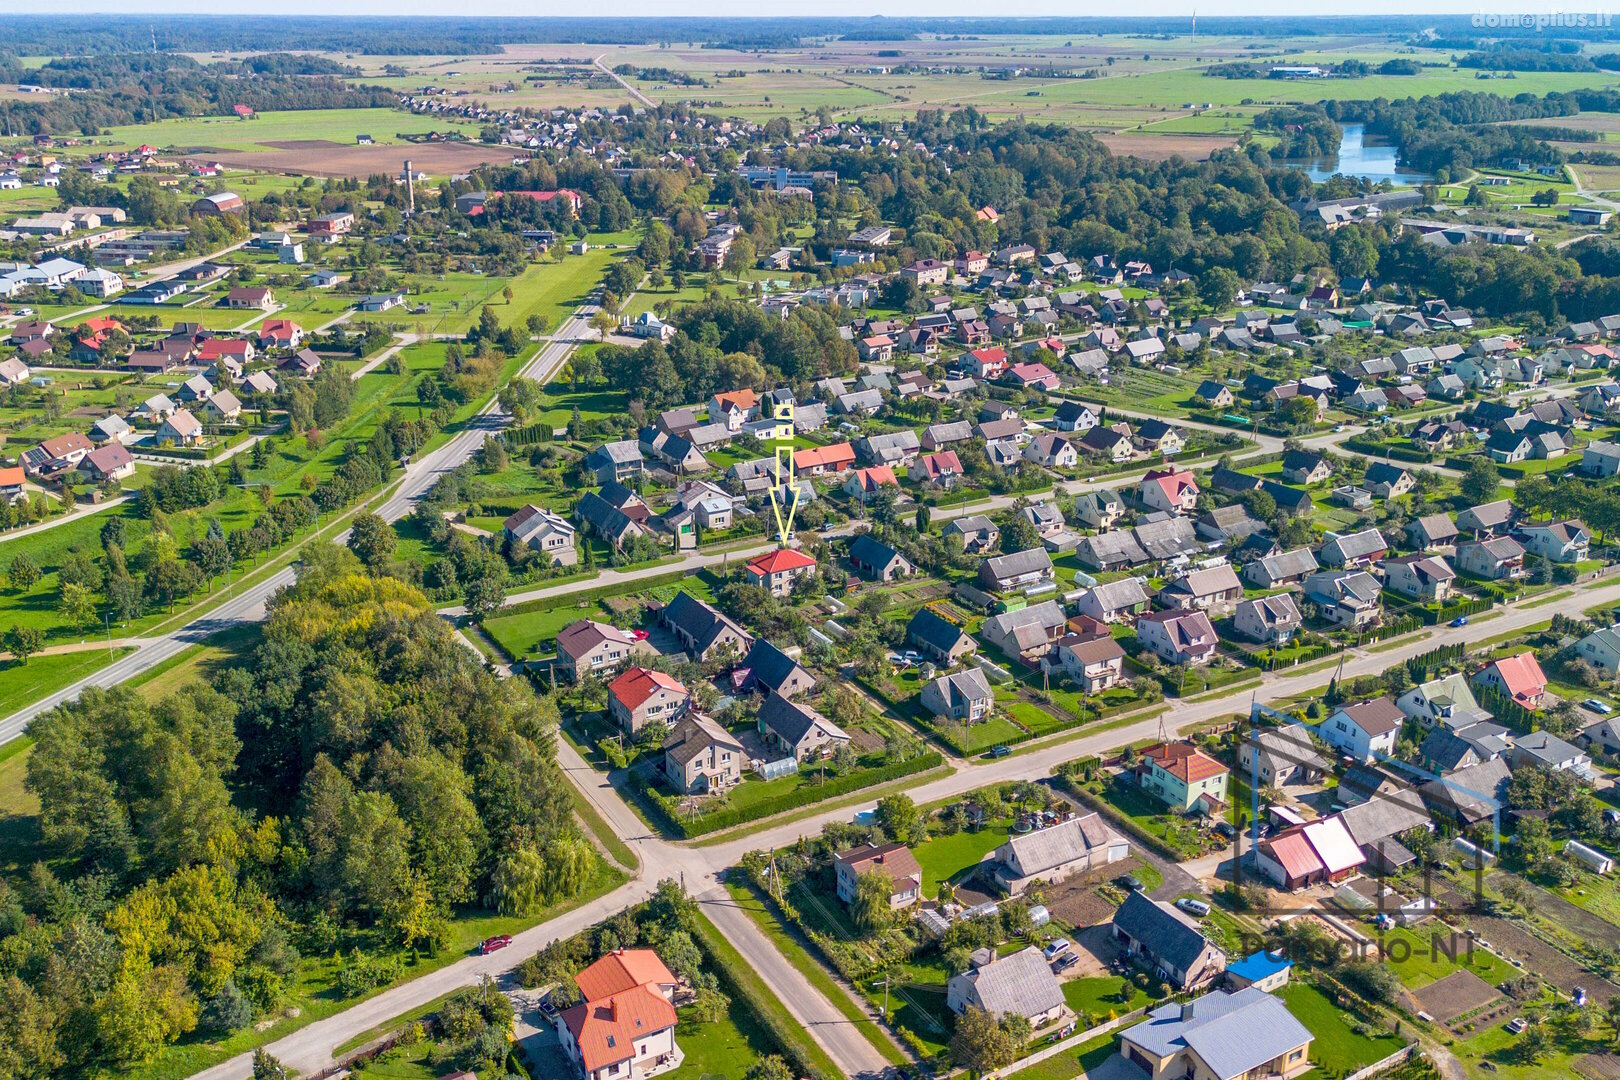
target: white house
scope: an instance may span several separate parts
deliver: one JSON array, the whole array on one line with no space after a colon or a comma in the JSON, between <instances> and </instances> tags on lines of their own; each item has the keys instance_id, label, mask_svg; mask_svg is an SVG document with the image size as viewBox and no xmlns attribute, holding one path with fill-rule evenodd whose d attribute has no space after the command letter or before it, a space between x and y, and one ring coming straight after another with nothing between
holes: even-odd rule
<instances>
[{"instance_id":1,"label":"white house","mask_svg":"<svg viewBox=\"0 0 1620 1080\"><path fill-rule=\"evenodd\" d=\"M1389 698L1379 698L1338 709L1318 726L1318 734L1332 746L1362 761L1370 760L1374 754L1392 755L1405 714Z\"/></svg>"}]
</instances>

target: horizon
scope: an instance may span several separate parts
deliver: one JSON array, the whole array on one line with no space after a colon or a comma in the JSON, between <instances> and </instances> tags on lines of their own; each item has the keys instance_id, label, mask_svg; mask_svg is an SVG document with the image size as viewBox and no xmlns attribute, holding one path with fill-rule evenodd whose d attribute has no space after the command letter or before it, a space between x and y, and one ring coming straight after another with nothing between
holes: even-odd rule
<instances>
[{"instance_id":1,"label":"horizon","mask_svg":"<svg viewBox=\"0 0 1620 1080\"><path fill-rule=\"evenodd\" d=\"M802 18L988 19L982 6L963 0L902 0L874 13L870 4L838 0L831 3L790 0L771 15L758 14L757 5L741 0L714 0L697 13L683 0L619 0L599 5L591 16L535 12L529 0L482 0L473 19L562 19L585 23L595 19L726 18L753 21ZM104 0L57 0L48 13L18 0L0 0L0 16L26 15L46 19L59 16L99 15L116 17L195 16L221 18L240 15L339 18L448 18L441 6L428 0L203 0L143 0L121 3ZM1525 5L1503 0L1431 0L1424 11L1414 12L1399 0L1375 0L1357 4L1335 0L1304 12L1287 0L1201 0L1146 0L1137 14L1101 16L1111 21L1204 17L1269 19L1356 18L1399 16L1406 19L1439 18L1508 12L1530 15L1573 12L1552 3ZM997 19L1077 19L1072 9L1053 0L1008 0L995 15ZM1606 10L1597 5L1589 13L1602 16Z\"/></svg>"}]
</instances>

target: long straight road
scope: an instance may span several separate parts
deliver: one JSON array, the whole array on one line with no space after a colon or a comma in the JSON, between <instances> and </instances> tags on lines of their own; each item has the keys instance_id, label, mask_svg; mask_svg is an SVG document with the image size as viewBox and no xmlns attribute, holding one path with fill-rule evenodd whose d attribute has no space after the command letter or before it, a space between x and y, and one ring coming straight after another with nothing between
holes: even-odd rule
<instances>
[{"instance_id":1,"label":"long straight road","mask_svg":"<svg viewBox=\"0 0 1620 1080\"><path fill-rule=\"evenodd\" d=\"M0 719L0 745L21 736L33 718L77 697L87 686L110 687L142 674L213 634L239 623L263 619L267 602L278 590L294 581L294 570L289 566L251 585L233 591L225 602L173 632L138 639L134 651L67 687ZM443 474L468 461L490 435L500 430L508 418L494 399L444 444L412 461L390 495L373 509L388 522L405 517ZM561 368L576 345L587 338L589 319L598 309L594 301L579 308L521 370L519 376L549 382ZM341 544L347 537L346 531L333 539Z\"/></svg>"}]
</instances>

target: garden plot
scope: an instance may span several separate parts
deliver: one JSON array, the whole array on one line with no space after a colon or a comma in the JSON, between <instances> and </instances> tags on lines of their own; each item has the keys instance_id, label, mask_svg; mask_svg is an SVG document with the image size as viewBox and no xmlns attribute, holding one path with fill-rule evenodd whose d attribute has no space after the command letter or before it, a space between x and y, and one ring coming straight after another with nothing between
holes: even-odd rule
<instances>
[{"instance_id":1,"label":"garden plot","mask_svg":"<svg viewBox=\"0 0 1620 1080\"><path fill-rule=\"evenodd\" d=\"M1470 970L1459 970L1418 990L1409 992L1420 1008L1442 1023L1449 1023L1459 1017L1483 1007L1500 997L1499 991Z\"/></svg>"}]
</instances>

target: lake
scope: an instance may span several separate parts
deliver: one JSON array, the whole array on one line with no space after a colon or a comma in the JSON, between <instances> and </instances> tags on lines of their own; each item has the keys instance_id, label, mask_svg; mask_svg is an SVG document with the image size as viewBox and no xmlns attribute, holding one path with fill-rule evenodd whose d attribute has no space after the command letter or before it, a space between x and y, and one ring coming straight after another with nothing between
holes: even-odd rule
<instances>
[{"instance_id":1,"label":"lake","mask_svg":"<svg viewBox=\"0 0 1620 1080\"><path fill-rule=\"evenodd\" d=\"M1397 149L1394 145L1369 144L1365 141L1363 124L1343 125L1343 134L1337 155L1312 158L1283 159L1277 164L1303 170L1313 182L1320 183L1337 174L1375 182L1385 180L1397 185L1412 186L1433 180L1431 175L1397 165Z\"/></svg>"}]
</instances>

